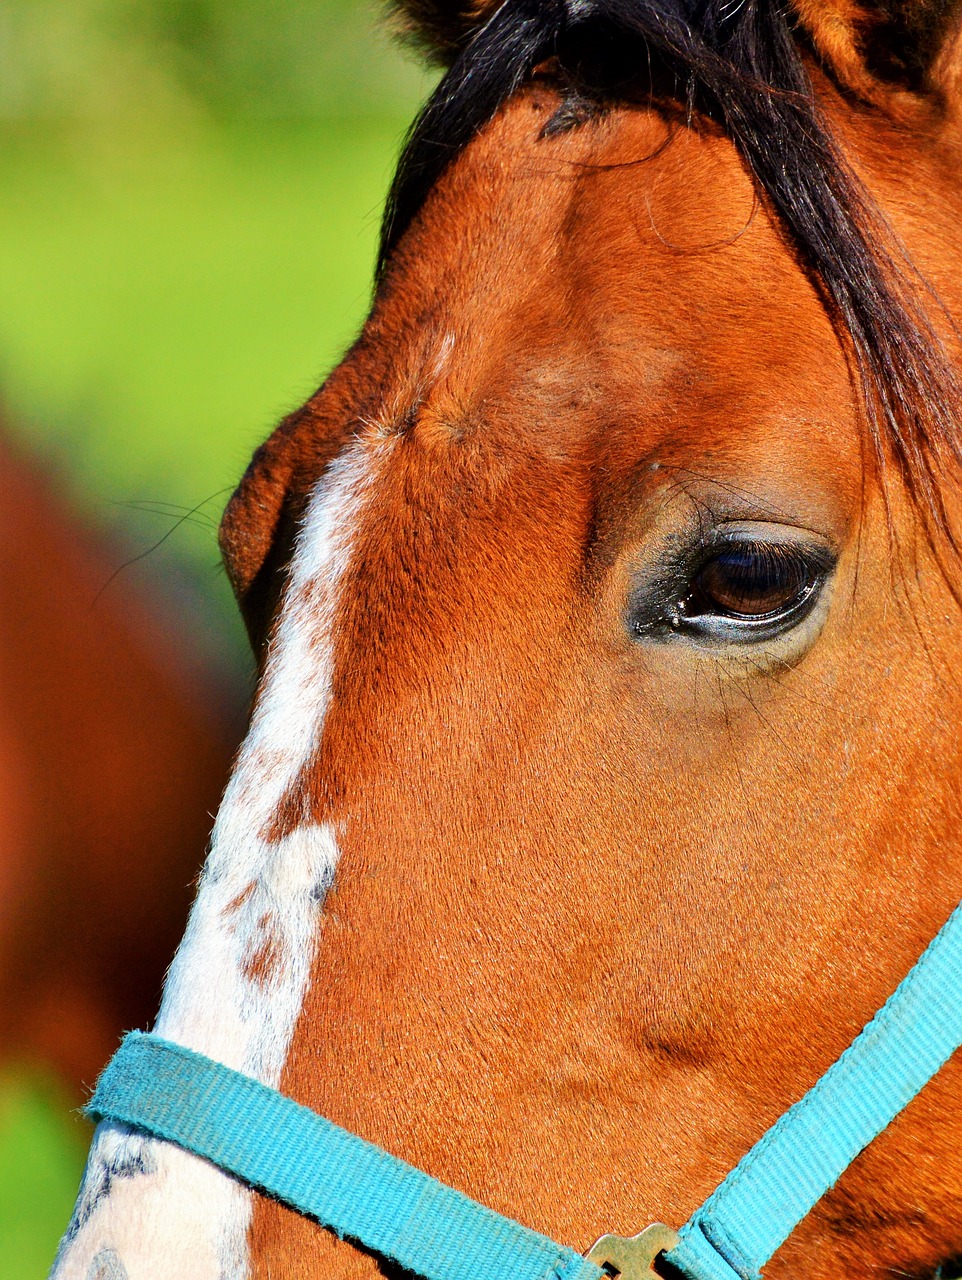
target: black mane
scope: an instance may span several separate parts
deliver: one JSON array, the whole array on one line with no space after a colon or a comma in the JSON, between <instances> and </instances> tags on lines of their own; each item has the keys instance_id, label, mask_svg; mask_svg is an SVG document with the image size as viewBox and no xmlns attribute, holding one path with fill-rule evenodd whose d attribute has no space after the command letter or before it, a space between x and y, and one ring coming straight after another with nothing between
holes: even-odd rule
<instances>
[{"instance_id":1,"label":"black mane","mask_svg":"<svg viewBox=\"0 0 962 1280\"><path fill-rule=\"evenodd\" d=\"M442 172L541 63L555 57L573 94L589 98L631 96L668 85L675 100L690 113L708 114L725 128L753 176L760 195L783 224L803 264L817 282L841 337L852 354L880 464L891 450L922 509L944 530L946 523L939 482L942 455L960 456L954 423L955 385L944 352L917 300L926 290L873 204L842 157L817 106L800 45L778 0L506 0L467 42L411 129L389 196L382 229L378 276L383 276L390 255Z\"/></svg>"}]
</instances>

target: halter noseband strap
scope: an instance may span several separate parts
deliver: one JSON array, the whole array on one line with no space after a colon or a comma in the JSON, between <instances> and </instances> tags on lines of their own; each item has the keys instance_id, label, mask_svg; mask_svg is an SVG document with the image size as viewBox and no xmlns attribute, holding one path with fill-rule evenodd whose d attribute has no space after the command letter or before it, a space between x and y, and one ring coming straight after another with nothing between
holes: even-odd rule
<instances>
[{"instance_id":1,"label":"halter noseband strap","mask_svg":"<svg viewBox=\"0 0 962 1280\"><path fill-rule=\"evenodd\" d=\"M485 1207L257 1081L191 1051L151 1035L129 1034L97 1084L87 1113L127 1124L190 1150L251 1185L403 1267L433 1280L600 1280L601 1270L575 1252Z\"/></svg>"},{"instance_id":2,"label":"halter noseband strap","mask_svg":"<svg viewBox=\"0 0 962 1280\"><path fill-rule=\"evenodd\" d=\"M656 1252L676 1238L664 1227L651 1228L634 1242L607 1236L589 1253L595 1262L485 1207L258 1082L190 1050L148 1034L129 1034L102 1076L87 1110L93 1117L128 1125L200 1155L239 1179L427 1280L597 1280L618 1271L628 1280L640 1280ZM960 906L881 1010L811 1090L772 1126L685 1225L664 1258L690 1280L756 1280L768 1259L855 1158L915 1096L962 1043L962 910Z\"/></svg>"}]
</instances>

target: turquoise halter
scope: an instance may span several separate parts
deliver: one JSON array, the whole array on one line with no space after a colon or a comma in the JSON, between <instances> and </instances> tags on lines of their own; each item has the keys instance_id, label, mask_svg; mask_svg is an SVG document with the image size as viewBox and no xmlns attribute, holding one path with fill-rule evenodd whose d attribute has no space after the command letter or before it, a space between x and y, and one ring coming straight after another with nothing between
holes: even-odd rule
<instances>
[{"instance_id":1,"label":"turquoise halter","mask_svg":"<svg viewBox=\"0 0 962 1280\"><path fill-rule=\"evenodd\" d=\"M586 1257L483 1206L260 1083L192 1051L149 1034L130 1033L103 1074L87 1109L90 1116L127 1125L200 1155L242 1181L427 1280L601 1280L614 1274L633 1280L649 1275L659 1253L688 1280L756 1280L769 1258L854 1159L896 1117L962 1043L962 909L960 905L881 1010L811 1090L770 1128L677 1234L659 1223L635 1237L604 1236Z\"/></svg>"}]
</instances>

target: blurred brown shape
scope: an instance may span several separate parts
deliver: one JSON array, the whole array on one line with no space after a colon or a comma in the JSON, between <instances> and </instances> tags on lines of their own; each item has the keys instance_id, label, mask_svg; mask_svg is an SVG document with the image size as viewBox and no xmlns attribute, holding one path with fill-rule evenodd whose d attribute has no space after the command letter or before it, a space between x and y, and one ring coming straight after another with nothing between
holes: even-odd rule
<instances>
[{"instance_id":1,"label":"blurred brown shape","mask_svg":"<svg viewBox=\"0 0 962 1280\"><path fill-rule=\"evenodd\" d=\"M209 692L188 658L186 634L159 611L155 618L120 578L102 590L123 557L114 546L112 555L70 510L52 483L7 440L0 437L0 1053L3 1059L42 1060L60 1072L73 1095L92 1082L126 1028L145 1027L156 1012L163 975L181 935L235 741L224 697Z\"/></svg>"}]
</instances>

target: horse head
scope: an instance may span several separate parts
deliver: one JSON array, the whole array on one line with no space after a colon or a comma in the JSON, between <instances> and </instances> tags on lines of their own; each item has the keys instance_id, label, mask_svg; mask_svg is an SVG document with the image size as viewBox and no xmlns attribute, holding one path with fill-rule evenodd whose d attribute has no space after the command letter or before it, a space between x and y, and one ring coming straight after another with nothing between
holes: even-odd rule
<instances>
[{"instance_id":1,"label":"horse head","mask_svg":"<svg viewBox=\"0 0 962 1280\"><path fill-rule=\"evenodd\" d=\"M220 813L187 934L170 972L156 1031L267 1083L505 1214L584 1249L601 1231L683 1221L774 1120L820 1076L887 997L962 896L957 439L953 317L962 313L956 11L939 4L866 5L800 0L791 16L768 4L686 6L678 0L508 0L499 8L411 0L409 21L451 67L414 131L391 198L373 311L342 365L257 453L225 515L221 541L262 672L250 727ZM178 1149L102 1125L57 1277L373 1277L377 1260ZM844 1175L771 1262L770 1277L930 1276L962 1250L962 1083L953 1061Z\"/></svg>"}]
</instances>

